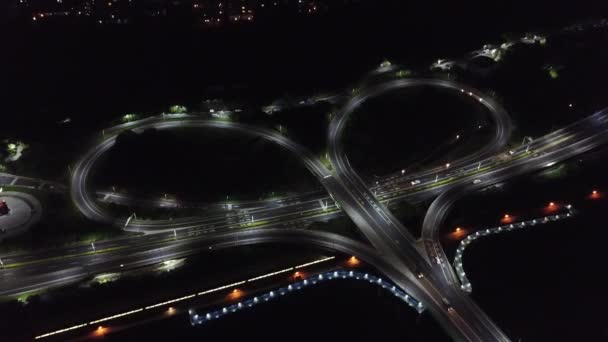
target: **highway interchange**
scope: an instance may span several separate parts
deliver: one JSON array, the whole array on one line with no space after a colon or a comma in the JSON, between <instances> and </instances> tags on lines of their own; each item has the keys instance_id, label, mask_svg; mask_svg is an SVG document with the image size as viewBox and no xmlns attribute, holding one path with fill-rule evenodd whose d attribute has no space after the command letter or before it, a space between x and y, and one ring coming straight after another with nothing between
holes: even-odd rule
<instances>
[{"instance_id":1,"label":"highway interchange","mask_svg":"<svg viewBox=\"0 0 608 342\"><path fill-rule=\"evenodd\" d=\"M529 172L535 171L592 149L607 141L608 116L602 111L510 151L504 151L512 129L507 112L491 99L473 89L450 81L426 79L407 79L374 84L362 89L344 105L331 121L329 129L329 156L333 169L329 169L305 148L275 131L231 122L204 120L193 115L159 116L128 123L106 130L103 139L95 144L77 163L72 172L70 195L77 208L88 218L120 226L132 231L146 233L140 236L97 242L93 253L92 246L84 245L2 257L5 268L1 272L0 295L11 295L71 283L100 273L145 265L189 255L204 249L215 249L262 243L293 243L313 246L359 257L421 302L440 323L454 340L473 341L508 341L507 337L460 288L460 284L438 240L439 228L454 202L468 192ZM169 129L179 127L192 127L233 130L262 137L294 152L328 192L316 192L281 200L260 202L206 217L165 220L142 220L115 217L96 202L94 194L87 186L88 175L98 158L113 145L118 134L126 130L141 131L148 128ZM435 86L470 97L488 109L494 122L494 138L487 146L471 155L451 162L449 167L441 166L415 174L398 173L380 178L376 184L368 184L360 178L350 165L342 148L342 136L349 116L365 99L408 86ZM424 219L421 239L417 239L387 209L388 205L400 200L417 201L435 198ZM347 214L372 245L367 245L344 236L304 229L311 221Z\"/></svg>"}]
</instances>

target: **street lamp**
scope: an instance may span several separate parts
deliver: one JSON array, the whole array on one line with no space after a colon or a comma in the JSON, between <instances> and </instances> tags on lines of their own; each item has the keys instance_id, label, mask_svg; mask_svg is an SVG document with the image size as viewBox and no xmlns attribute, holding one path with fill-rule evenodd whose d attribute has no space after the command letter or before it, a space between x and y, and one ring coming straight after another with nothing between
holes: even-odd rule
<instances>
[{"instance_id":1,"label":"street lamp","mask_svg":"<svg viewBox=\"0 0 608 342\"><path fill-rule=\"evenodd\" d=\"M590 196L592 199L596 199L600 197L600 192L596 190L594 190L591 192L591 196Z\"/></svg>"},{"instance_id":2,"label":"street lamp","mask_svg":"<svg viewBox=\"0 0 608 342\"><path fill-rule=\"evenodd\" d=\"M229 294L230 299L236 299L240 298L243 294L244 293L240 290L236 288Z\"/></svg>"},{"instance_id":3,"label":"street lamp","mask_svg":"<svg viewBox=\"0 0 608 342\"><path fill-rule=\"evenodd\" d=\"M348 260L348 264L351 266L355 266L359 265L360 261L354 256L351 256Z\"/></svg>"},{"instance_id":4,"label":"street lamp","mask_svg":"<svg viewBox=\"0 0 608 342\"><path fill-rule=\"evenodd\" d=\"M97 336L101 336L104 335L106 328L104 328L104 327L100 325L96 330L95 333Z\"/></svg>"}]
</instances>

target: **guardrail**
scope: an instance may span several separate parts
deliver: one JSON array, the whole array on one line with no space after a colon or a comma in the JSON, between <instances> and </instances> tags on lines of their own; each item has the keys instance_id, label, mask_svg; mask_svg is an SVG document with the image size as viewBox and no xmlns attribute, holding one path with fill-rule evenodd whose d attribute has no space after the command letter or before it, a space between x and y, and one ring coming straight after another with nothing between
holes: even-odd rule
<instances>
[{"instance_id":1,"label":"guardrail","mask_svg":"<svg viewBox=\"0 0 608 342\"><path fill-rule=\"evenodd\" d=\"M327 272L290 284L288 286L279 288L254 297L247 300L230 305L199 315L196 310L190 309L189 312L190 321L193 326L202 324L208 321L221 318L232 313L263 303L279 298L284 295L328 281L342 279L351 279L368 281L390 291L390 292L413 308L419 313L422 313L425 309L422 303L391 283L373 275L350 270L337 270L333 271Z\"/></svg>"},{"instance_id":2,"label":"guardrail","mask_svg":"<svg viewBox=\"0 0 608 342\"><path fill-rule=\"evenodd\" d=\"M460 242L459 247L457 248L453 264L457 275L461 283L461 289L467 292L472 292L472 286L465 273L462 259L467 246L479 238L486 236L535 226L539 224L543 224L560 220L573 216L575 212L571 205L566 205L567 213L550 215L530 220L507 224L497 227L479 230L474 233L470 234Z\"/></svg>"}]
</instances>

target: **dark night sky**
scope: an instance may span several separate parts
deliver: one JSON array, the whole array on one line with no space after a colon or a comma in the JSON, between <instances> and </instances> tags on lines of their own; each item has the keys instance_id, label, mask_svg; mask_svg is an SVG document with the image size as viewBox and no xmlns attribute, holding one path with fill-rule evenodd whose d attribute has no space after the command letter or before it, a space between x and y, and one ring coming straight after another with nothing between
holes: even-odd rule
<instances>
[{"instance_id":1,"label":"dark night sky","mask_svg":"<svg viewBox=\"0 0 608 342\"><path fill-rule=\"evenodd\" d=\"M10 112L18 111L23 120L59 115L94 116L99 113L155 110L170 103L191 103L212 95L259 98L261 90L272 96L280 96L287 92L306 93L312 91L340 87L355 80L385 57L410 66L425 65L431 60L440 57L459 56L486 43L500 40L503 33L560 27L588 19L599 18L608 8L608 4L600 1L575 2L569 1L504 1L361 1L346 10L337 11L313 20L271 20L251 25L213 30L198 30L186 25L132 25L112 26L86 25L32 25L30 21L3 18L0 29L5 31L0 68L3 107ZM250 90L222 91L214 93L211 87L243 85Z\"/></svg>"}]
</instances>

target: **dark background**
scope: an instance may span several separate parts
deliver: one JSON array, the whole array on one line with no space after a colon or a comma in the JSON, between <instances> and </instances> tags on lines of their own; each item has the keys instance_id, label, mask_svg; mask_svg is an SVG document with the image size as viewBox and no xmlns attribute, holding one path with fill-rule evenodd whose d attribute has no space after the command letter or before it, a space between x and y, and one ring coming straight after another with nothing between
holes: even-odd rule
<instances>
[{"instance_id":1,"label":"dark background","mask_svg":"<svg viewBox=\"0 0 608 342\"><path fill-rule=\"evenodd\" d=\"M93 188L109 189L114 186L120 189L127 189L131 195L141 198L159 198L167 193L183 201L210 203L239 200L257 200L263 197L271 197L292 192L299 193L323 189L310 172L293 154L279 146L259 138L236 133L209 129L181 129L179 130L149 130L139 134L129 132L119 136L116 143L95 167Z\"/></svg>"},{"instance_id":2,"label":"dark background","mask_svg":"<svg viewBox=\"0 0 608 342\"><path fill-rule=\"evenodd\" d=\"M42 136L73 140L78 131L57 131L56 121L72 117L74 128L99 128L110 120L129 112L157 112L177 103L196 109L203 99L211 97L234 98L254 104L266 104L278 96L304 94L339 88L355 81L386 58L413 68L425 66L438 57L458 57L487 43L500 41L503 33L533 30L548 31L575 23L603 17L607 13L608 3L600 1L502 1L360 1L338 12L329 12L317 18L277 18L245 26L230 26L220 29L206 30L170 23L105 26L84 23L77 25L35 25L0 8L1 51L0 56L0 137L11 136L18 132L20 138L34 145ZM232 327L231 320L212 328L208 333L220 335ZM355 288L353 295L328 302L329 306L339 306L365 290ZM325 322L341 312L323 311L335 314L322 316L317 326L327 329L333 328ZM375 332L384 316L378 314L375 321L366 319ZM372 340L390 335L357 335L349 332L351 339L368 337ZM373 299L363 302L362 307L380 311L386 306L372 307ZM261 311L262 322L277 319L267 312ZM484 291L480 282L480 294L492 297L496 292ZM276 309L285 324L288 313ZM259 322L248 319L244 323L250 328ZM305 304L296 300L288 310ZM355 327L363 321L356 317L351 321ZM504 302L496 301L487 306L501 306ZM91 132L83 129L81 134L87 138ZM291 332L278 332L281 339ZM302 332L314 338L315 331ZM302 312L316 312L310 306ZM403 313L394 310L393 319ZM590 246L594 250L600 250L602 246ZM306 315L294 316L303 320ZM354 311L356 315L368 312ZM412 321L405 317L402 322Z\"/></svg>"},{"instance_id":3,"label":"dark background","mask_svg":"<svg viewBox=\"0 0 608 342\"><path fill-rule=\"evenodd\" d=\"M310 93L316 90L333 89L355 80L386 58L399 61L409 67L428 63L438 57L458 57L486 43L501 40L501 34L538 29L546 30L600 17L608 8L608 4L600 1L457 1L358 1L314 18L271 18L249 25L235 25L217 29L203 29L184 24L166 23L105 26L86 23L67 25L55 24L33 25L30 18L2 17L3 42L2 63L0 69L4 128L13 121L28 126L41 126L69 116L84 124L93 124L105 117L114 117L129 112L156 111L171 104L180 103L196 107L201 99L217 96L263 101L261 95L273 97L294 93Z\"/></svg>"}]
</instances>

